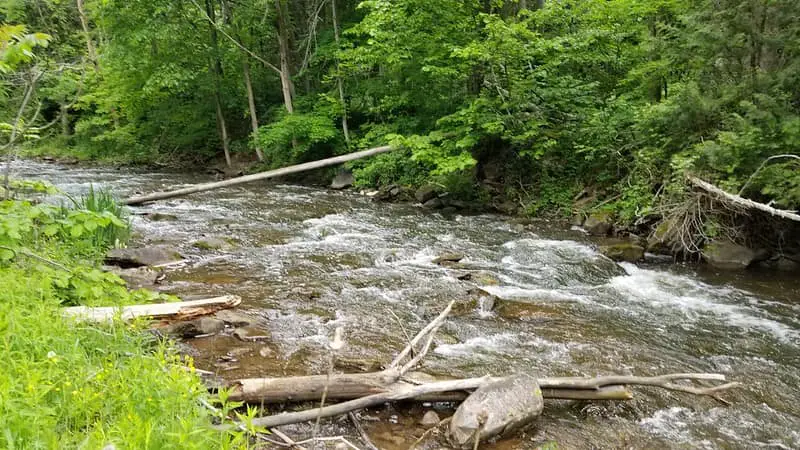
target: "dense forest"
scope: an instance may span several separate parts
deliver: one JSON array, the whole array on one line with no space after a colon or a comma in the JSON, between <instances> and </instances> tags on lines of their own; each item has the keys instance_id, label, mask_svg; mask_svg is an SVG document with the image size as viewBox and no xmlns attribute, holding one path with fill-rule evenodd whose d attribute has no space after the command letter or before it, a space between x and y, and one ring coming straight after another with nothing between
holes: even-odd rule
<instances>
[{"instance_id":1,"label":"dense forest","mask_svg":"<svg viewBox=\"0 0 800 450\"><path fill-rule=\"evenodd\" d=\"M565 0L561 1L279 0L20 0L3 2L0 16L5 24L3 59L20 59L12 49L32 37L36 56L3 73L3 131L8 135L21 106L27 144L34 152L80 155L87 158L147 162L223 160L260 162L256 167L278 167L390 143L404 149L353 165L360 185L437 183L456 195L477 200L499 191L528 214L565 210L584 188L623 220L645 216L673 192L685 189L684 175L692 172L733 192L785 208L800 207L800 173L792 153L800 140L800 4L790 0Z\"/></svg>"}]
</instances>

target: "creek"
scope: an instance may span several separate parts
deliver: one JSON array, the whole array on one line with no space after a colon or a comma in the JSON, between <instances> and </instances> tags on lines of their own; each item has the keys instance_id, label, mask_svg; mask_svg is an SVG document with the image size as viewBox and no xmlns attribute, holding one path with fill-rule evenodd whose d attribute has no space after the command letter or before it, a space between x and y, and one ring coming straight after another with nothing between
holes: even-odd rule
<instances>
[{"instance_id":1,"label":"creek","mask_svg":"<svg viewBox=\"0 0 800 450\"><path fill-rule=\"evenodd\" d=\"M326 373L328 360L326 344L336 327L344 327L346 346L337 356L338 365L351 371L389 361L406 341L403 329L413 335L452 300L464 299L475 285L513 304L502 314L479 305L450 317L423 369L428 373L462 377L523 371L544 376L619 374L652 375L674 372L719 372L744 385L724 395L733 405L727 407L711 399L647 388L635 388L635 400L615 403L548 402L538 425L522 436L485 447L533 449L548 439L565 448L799 448L800 439L800 279L796 275L761 272L717 273L708 268L667 264L616 264L598 253L596 244L582 233L543 222L521 228L496 215L442 215L414 205L377 203L357 193L272 183L255 183L132 208L135 213L155 212L175 216L175 220L159 221L134 214L134 245L167 244L176 247L188 260L183 266L169 271L164 284L169 292L184 296L241 295L244 312L254 318L264 341L244 342L226 334L190 340L198 367L217 371L226 378ZM209 176L79 167L21 161L15 165L15 176L45 179L71 195L87 191L90 186L109 188L120 197L206 181ZM426 407L398 405L369 411L363 425L381 449L407 448L422 431L416 424ZM191 244L202 237L231 239L236 245L223 251L198 249ZM432 259L448 251L466 255L458 268L439 267ZM354 433L347 423L333 420L325 432ZM466 273L474 274L471 281L459 280Z\"/></svg>"}]
</instances>

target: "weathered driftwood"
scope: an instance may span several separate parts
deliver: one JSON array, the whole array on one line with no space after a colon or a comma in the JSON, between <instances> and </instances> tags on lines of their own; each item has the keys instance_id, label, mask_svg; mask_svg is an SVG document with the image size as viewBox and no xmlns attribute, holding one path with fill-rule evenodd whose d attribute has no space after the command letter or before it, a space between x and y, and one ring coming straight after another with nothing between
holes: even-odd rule
<instances>
[{"instance_id":1,"label":"weathered driftwood","mask_svg":"<svg viewBox=\"0 0 800 450\"><path fill-rule=\"evenodd\" d=\"M111 321L118 316L127 321L142 317L157 319L182 320L188 320L198 317L215 313L220 310L236 307L241 303L241 298L232 294L219 297L192 301L135 305L120 307L90 307L82 306L62 308L63 315L93 322L106 322Z\"/></svg>"},{"instance_id":2,"label":"weathered driftwood","mask_svg":"<svg viewBox=\"0 0 800 450\"><path fill-rule=\"evenodd\" d=\"M451 444L459 448L471 448L477 443L498 436L507 435L530 424L541 414L544 404L541 390L535 377L527 374L517 374L484 384L473 393L458 407L449 424L449 437Z\"/></svg>"},{"instance_id":3,"label":"weathered driftwood","mask_svg":"<svg viewBox=\"0 0 800 450\"><path fill-rule=\"evenodd\" d=\"M440 381L430 381L431 377L408 372L425 356L431 346L433 336L440 326L453 306L452 301L443 312L417 334L384 371L361 374L334 374L315 376L280 378L241 379L230 384L229 400L263 404L280 402L318 400L324 397L346 401L336 404L312 409L257 418L251 421L252 425L269 428L340 415L389 402L410 399L432 401L461 401L468 397L470 392L485 386L501 386L509 380L531 378L531 386L538 385L542 398L590 400L626 400L633 397L623 385L646 385L695 394L711 396L721 401L716 394L739 384L729 383L711 387L698 387L674 383L679 380L725 381L724 375L699 373L670 374L652 377L622 376L533 378L525 375L513 375L509 378L486 377ZM425 344L420 352L414 356L414 347L425 340ZM492 429L510 426L510 421L501 427L493 425ZM236 425L224 425L223 429Z\"/></svg>"},{"instance_id":4,"label":"weathered driftwood","mask_svg":"<svg viewBox=\"0 0 800 450\"><path fill-rule=\"evenodd\" d=\"M330 166L391 151L393 147L383 146L362 151L316 161L286 167L282 168L210 183L199 184L175 190L158 192L141 196L135 196L122 201L127 205L135 205L187 195L200 192L267 179L283 176Z\"/></svg>"},{"instance_id":5,"label":"weathered driftwood","mask_svg":"<svg viewBox=\"0 0 800 450\"><path fill-rule=\"evenodd\" d=\"M746 209L751 209L761 211L777 217L793 221L800 222L800 215L793 212L774 208L762 203L756 202L742 197L738 195L729 193L707 182L695 177L689 177L689 181L695 186L723 201L727 202L733 205Z\"/></svg>"}]
</instances>

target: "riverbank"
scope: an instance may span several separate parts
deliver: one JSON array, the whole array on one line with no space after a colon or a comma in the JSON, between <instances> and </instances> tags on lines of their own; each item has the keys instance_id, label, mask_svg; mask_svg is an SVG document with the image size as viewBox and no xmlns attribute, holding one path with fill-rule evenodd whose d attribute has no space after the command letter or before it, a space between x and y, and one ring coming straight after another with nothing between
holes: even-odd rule
<instances>
[{"instance_id":1,"label":"riverbank","mask_svg":"<svg viewBox=\"0 0 800 450\"><path fill-rule=\"evenodd\" d=\"M193 363L181 358L170 343L156 338L140 324L131 325L116 321L106 325L80 323L61 315L61 308L74 305L115 306L164 300L165 296L145 291L128 291L120 278L99 270L106 248L126 233L127 223L107 209L82 209L99 205L103 202L86 196L74 208L59 207L28 200L8 200L0 202L0 304L0 364L4 368L0 377L0 400L5 448L104 448L159 449L240 448L244 442L240 436L210 429L211 413L200 405L202 400L210 401L207 391L196 375L182 367Z\"/></svg>"}]
</instances>

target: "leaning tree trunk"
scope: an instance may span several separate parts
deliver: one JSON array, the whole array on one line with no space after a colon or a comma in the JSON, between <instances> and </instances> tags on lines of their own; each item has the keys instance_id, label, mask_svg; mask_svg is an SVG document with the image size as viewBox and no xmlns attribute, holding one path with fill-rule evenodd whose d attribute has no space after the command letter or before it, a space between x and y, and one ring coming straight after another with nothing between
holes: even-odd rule
<instances>
[{"instance_id":1,"label":"leaning tree trunk","mask_svg":"<svg viewBox=\"0 0 800 450\"><path fill-rule=\"evenodd\" d=\"M292 100L292 88L290 72L289 49L288 24L286 15L285 2L282 0L275 0L277 19L278 37L280 60L280 78L285 107L288 113L292 114L294 110Z\"/></svg>"},{"instance_id":2,"label":"leaning tree trunk","mask_svg":"<svg viewBox=\"0 0 800 450\"><path fill-rule=\"evenodd\" d=\"M250 112L251 124L254 140L258 130L258 121L253 89L250 74L249 64L247 60L247 56L243 54L243 73L248 99L249 110ZM259 161L263 161L263 153L258 143L256 143L255 148L256 154Z\"/></svg>"},{"instance_id":3,"label":"leaning tree trunk","mask_svg":"<svg viewBox=\"0 0 800 450\"><path fill-rule=\"evenodd\" d=\"M98 64L97 55L94 43L91 36L88 24L88 20L84 9L83 0L76 0L77 8L82 29L85 36L87 48L87 55L93 66L96 72L98 69Z\"/></svg>"},{"instance_id":4,"label":"leaning tree trunk","mask_svg":"<svg viewBox=\"0 0 800 450\"><path fill-rule=\"evenodd\" d=\"M212 48L211 70L214 80L214 87L215 91L214 96L217 122L222 141L224 154L227 166L232 166L231 161L226 123L222 109L221 100L221 94L220 79L222 75L222 68L220 59L219 48L214 8L210 0L206 0L206 13L209 19L209 25Z\"/></svg>"},{"instance_id":5,"label":"leaning tree trunk","mask_svg":"<svg viewBox=\"0 0 800 450\"><path fill-rule=\"evenodd\" d=\"M344 90L342 77L341 73L337 73L337 86L342 109L342 118L341 120L343 133L346 143L349 147L350 142L349 131L347 119L347 103L346 105ZM336 4L336 0L331 0L331 6L333 26L335 42L338 50L340 40L337 16ZM337 55L337 72L340 67L338 57Z\"/></svg>"}]
</instances>

